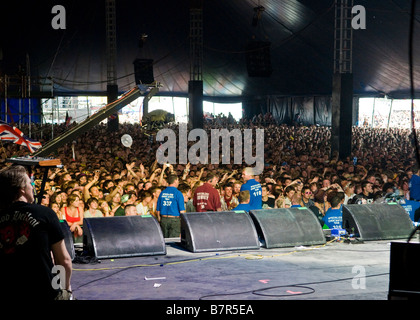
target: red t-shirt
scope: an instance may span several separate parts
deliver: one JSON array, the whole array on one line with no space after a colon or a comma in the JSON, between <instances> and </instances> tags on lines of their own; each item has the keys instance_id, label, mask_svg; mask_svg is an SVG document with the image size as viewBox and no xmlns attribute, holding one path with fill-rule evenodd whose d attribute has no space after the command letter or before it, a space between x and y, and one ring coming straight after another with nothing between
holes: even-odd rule
<instances>
[{"instance_id":1,"label":"red t-shirt","mask_svg":"<svg viewBox=\"0 0 420 320\"><path fill-rule=\"evenodd\" d=\"M216 211L221 207L220 196L218 192L212 185L208 183L204 183L204 184L196 189L193 199L193 204L195 207L197 212Z\"/></svg>"}]
</instances>

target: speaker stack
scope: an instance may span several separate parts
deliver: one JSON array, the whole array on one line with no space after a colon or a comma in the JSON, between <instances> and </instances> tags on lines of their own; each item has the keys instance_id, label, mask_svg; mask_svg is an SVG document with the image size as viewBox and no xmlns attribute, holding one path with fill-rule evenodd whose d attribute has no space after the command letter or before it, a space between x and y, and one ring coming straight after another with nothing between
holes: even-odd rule
<instances>
[{"instance_id":1,"label":"speaker stack","mask_svg":"<svg viewBox=\"0 0 420 320\"><path fill-rule=\"evenodd\" d=\"M133 62L134 66L135 82L137 85L140 84L151 84L154 82L153 61L152 59L137 59Z\"/></svg>"},{"instance_id":2,"label":"speaker stack","mask_svg":"<svg viewBox=\"0 0 420 320\"><path fill-rule=\"evenodd\" d=\"M115 258L141 256L160 255L166 255L166 247L162 231L158 222L153 216L123 216L119 217L84 218L83 222L83 245L88 254L97 258Z\"/></svg>"},{"instance_id":3,"label":"speaker stack","mask_svg":"<svg viewBox=\"0 0 420 320\"><path fill-rule=\"evenodd\" d=\"M251 41L247 44L246 51L246 57L247 69L249 77L270 77L272 73L271 58L270 50L271 48L271 43L266 41Z\"/></svg>"},{"instance_id":4,"label":"speaker stack","mask_svg":"<svg viewBox=\"0 0 420 320\"><path fill-rule=\"evenodd\" d=\"M261 246L268 249L275 248L301 246L321 245L327 242L318 219L310 209L303 207L296 208L251 210L250 212L194 212L181 214L181 246L192 252L198 252L232 250L259 250ZM166 255L166 245L160 225L153 216L123 216L117 217L85 218L83 226L84 233L83 238L84 252L96 258L114 258L139 256ZM403 207L399 205L389 204L379 204L359 205L343 205L343 227L350 234L363 240L378 240L407 239L414 230L413 223ZM72 258L75 258L73 238L66 222L62 222L61 226L65 235L66 246ZM414 250L420 250L417 245ZM399 260L392 257L393 261Z\"/></svg>"},{"instance_id":5,"label":"speaker stack","mask_svg":"<svg viewBox=\"0 0 420 320\"><path fill-rule=\"evenodd\" d=\"M263 239L266 248L292 247L302 245L318 245L326 243L325 237L318 219L311 210L305 207L296 208L253 210L250 211L252 218L254 221L261 239Z\"/></svg>"},{"instance_id":6,"label":"speaker stack","mask_svg":"<svg viewBox=\"0 0 420 320\"><path fill-rule=\"evenodd\" d=\"M374 204L376 203L364 205L357 204L345 205L343 207L343 228L346 229L349 234L353 234L358 238L369 241L370 240L381 240L404 239L408 239L409 236L413 229L413 223L406 211L403 207L397 204Z\"/></svg>"},{"instance_id":7,"label":"speaker stack","mask_svg":"<svg viewBox=\"0 0 420 320\"><path fill-rule=\"evenodd\" d=\"M259 249L259 242L257 233L254 225L248 213L244 212L202 212L198 213L185 213L181 214L181 245L193 252L202 252L209 251L230 250Z\"/></svg>"}]
</instances>

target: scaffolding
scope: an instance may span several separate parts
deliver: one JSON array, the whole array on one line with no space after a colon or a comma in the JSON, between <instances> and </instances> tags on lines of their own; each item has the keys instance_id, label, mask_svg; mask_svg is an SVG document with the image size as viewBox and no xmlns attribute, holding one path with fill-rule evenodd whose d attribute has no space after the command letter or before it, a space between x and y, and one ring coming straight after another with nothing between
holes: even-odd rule
<instances>
[{"instance_id":1,"label":"scaffolding","mask_svg":"<svg viewBox=\"0 0 420 320\"><path fill-rule=\"evenodd\" d=\"M107 77L108 85L116 85L117 76L116 67L116 57L117 53L116 36L116 9L115 0L105 0L106 16L106 36L107 70Z\"/></svg>"},{"instance_id":2,"label":"scaffolding","mask_svg":"<svg viewBox=\"0 0 420 320\"><path fill-rule=\"evenodd\" d=\"M190 66L190 80L195 81L202 81L203 65L203 11L201 7L198 6L190 9Z\"/></svg>"},{"instance_id":3,"label":"scaffolding","mask_svg":"<svg viewBox=\"0 0 420 320\"><path fill-rule=\"evenodd\" d=\"M352 14L352 10L354 2L353 0L335 0L335 17L334 40L334 73L346 74L347 73L352 73L353 64L352 61L353 41Z\"/></svg>"}]
</instances>

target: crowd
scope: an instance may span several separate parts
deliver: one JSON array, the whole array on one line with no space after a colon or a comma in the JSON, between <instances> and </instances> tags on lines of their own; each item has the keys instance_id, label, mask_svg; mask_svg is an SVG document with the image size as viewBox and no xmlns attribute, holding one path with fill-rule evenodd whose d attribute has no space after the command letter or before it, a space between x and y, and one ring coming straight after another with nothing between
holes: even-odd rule
<instances>
[{"instance_id":1,"label":"crowd","mask_svg":"<svg viewBox=\"0 0 420 320\"><path fill-rule=\"evenodd\" d=\"M343 203L370 203L383 198L385 194L398 194L407 199L414 198L410 194L410 179L417 174L413 132L408 129L380 129L361 127L353 127L352 155L344 159L339 159L337 154L331 152L331 127L278 125L271 121L242 120L237 122L225 117L217 117L211 121L206 121L204 129L264 129L264 172L256 176L248 166L237 164L178 164L162 165L157 162L155 155L160 144L154 138L155 133L137 124L120 124L118 132L109 132L105 124L99 124L80 136L72 143L58 149L51 157L60 159L63 167L50 169L41 204L52 208L60 220L66 220L76 239L83 235L83 219L87 217L101 217L131 215L152 215L160 222L166 237L179 236L179 213L184 212L217 211L284 208L303 206L310 208L322 225L332 226ZM2 144L1 166L6 166L5 157L28 155L24 147L13 144ZM45 144L52 136L51 126L33 128L34 138ZM43 170L36 168L33 178L36 190L40 192ZM133 140L132 147L126 147L120 142L123 134L129 134ZM54 125L54 136L71 129L63 125ZM164 125L177 133L177 124ZM42 131L42 136L35 136Z\"/></svg>"},{"instance_id":2,"label":"crowd","mask_svg":"<svg viewBox=\"0 0 420 320\"><path fill-rule=\"evenodd\" d=\"M387 112L383 114L376 112L372 117L372 111L366 112L360 115L359 120L362 125L366 127L383 128L393 127L400 128L411 128L412 121L411 120L411 110L392 110L392 113ZM420 126L420 116L419 112L415 112L415 116L414 121L416 127Z\"/></svg>"}]
</instances>

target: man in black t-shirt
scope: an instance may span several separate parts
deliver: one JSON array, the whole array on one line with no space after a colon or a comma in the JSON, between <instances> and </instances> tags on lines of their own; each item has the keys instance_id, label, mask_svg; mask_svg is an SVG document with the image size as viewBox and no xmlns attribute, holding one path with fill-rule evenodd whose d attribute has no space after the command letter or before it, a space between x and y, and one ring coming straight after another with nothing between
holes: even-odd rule
<instances>
[{"instance_id":1,"label":"man in black t-shirt","mask_svg":"<svg viewBox=\"0 0 420 320\"><path fill-rule=\"evenodd\" d=\"M373 185L370 181L364 180L361 185L362 189L362 192L358 194L359 198L363 199L365 200L367 204L373 203L374 201Z\"/></svg>"},{"instance_id":2,"label":"man in black t-shirt","mask_svg":"<svg viewBox=\"0 0 420 320\"><path fill-rule=\"evenodd\" d=\"M60 299L71 296L71 288L70 281L72 269L71 258L65 245L63 233L58 219L54 211L44 206L33 204L34 198L33 188L29 177L24 167L20 166L12 166L0 171L0 279L1 287L0 299L18 301L22 299L45 300Z\"/></svg>"},{"instance_id":3,"label":"man in black t-shirt","mask_svg":"<svg viewBox=\"0 0 420 320\"><path fill-rule=\"evenodd\" d=\"M261 186L262 194L262 209L271 209L275 208L275 199L271 197L269 197L269 190L267 185L263 185Z\"/></svg>"}]
</instances>

